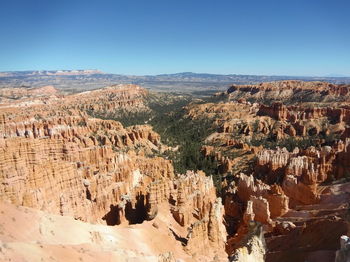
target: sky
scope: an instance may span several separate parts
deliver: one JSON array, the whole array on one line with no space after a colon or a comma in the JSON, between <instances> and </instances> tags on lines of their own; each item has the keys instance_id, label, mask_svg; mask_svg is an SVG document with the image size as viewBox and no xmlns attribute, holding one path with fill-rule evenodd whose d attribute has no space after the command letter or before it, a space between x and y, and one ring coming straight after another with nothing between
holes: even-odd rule
<instances>
[{"instance_id":1,"label":"sky","mask_svg":"<svg viewBox=\"0 0 350 262\"><path fill-rule=\"evenodd\" d=\"M3 0L0 4L0 71L80 69L98 69L110 73L140 75L185 72L195 72L223 74L242 74L312 76L343 75L350 76L350 0L203 0L199 1L189 0L89 0L44 0Z\"/></svg>"}]
</instances>

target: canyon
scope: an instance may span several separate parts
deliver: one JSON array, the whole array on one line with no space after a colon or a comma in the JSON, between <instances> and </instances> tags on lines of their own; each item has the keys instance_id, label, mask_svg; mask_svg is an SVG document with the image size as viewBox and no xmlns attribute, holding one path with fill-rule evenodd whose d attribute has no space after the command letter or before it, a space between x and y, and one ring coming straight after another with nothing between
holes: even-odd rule
<instances>
[{"instance_id":1,"label":"canyon","mask_svg":"<svg viewBox=\"0 0 350 262\"><path fill-rule=\"evenodd\" d=\"M0 260L5 261L92 261L109 259L117 261L342 261L349 259L348 252L350 184L350 85L289 80L249 85L233 85L226 91L207 98L157 93L132 84L111 85L103 88L68 94L52 86L11 88L0 88ZM91 74L97 72L68 72L68 74Z\"/></svg>"}]
</instances>

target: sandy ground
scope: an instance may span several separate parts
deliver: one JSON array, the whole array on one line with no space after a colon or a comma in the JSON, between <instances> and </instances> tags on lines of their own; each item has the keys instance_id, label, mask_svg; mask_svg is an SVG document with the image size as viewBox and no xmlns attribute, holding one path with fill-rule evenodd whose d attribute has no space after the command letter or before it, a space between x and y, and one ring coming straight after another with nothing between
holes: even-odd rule
<instances>
[{"instance_id":1,"label":"sandy ground","mask_svg":"<svg viewBox=\"0 0 350 262\"><path fill-rule=\"evenodd\" d=\"M159 255L168 253L170 251L178 261L194 261L184 252L180 243L174 239L169 227L177 227L170 214L160 212L160 214L152 221L147 221L141 224L133 225L110 226L90 224L75 220L69 217L54 215L33 209L14 205L6 203L0 203L0 261L88 261L158 261Z\"/></svg>"}]
</instances>

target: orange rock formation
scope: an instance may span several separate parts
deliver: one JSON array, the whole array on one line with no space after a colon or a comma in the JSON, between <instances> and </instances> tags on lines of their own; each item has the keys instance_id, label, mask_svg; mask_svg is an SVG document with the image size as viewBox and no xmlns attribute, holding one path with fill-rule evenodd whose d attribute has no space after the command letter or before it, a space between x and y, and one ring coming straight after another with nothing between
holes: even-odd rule
<instances>
[{"instance_id":1,"label":"orange rock formation","mask_svg":"<svg viewBox=\"0 0 350 262\"><path fill-rule=\"evenodd\" d=\"M216 198L215 189L211 177L206 177L204 173L189 172L183 175L175 176L171 161L158 157L154 157L154 152L159 153L168 148L160 142L160 136L148 125L125 127L116 121L91 118L86 112L90 113L144 110L148 110L141 99L147 92L138 86L115 86L99 90L66 96L57 96L55 100L49 100L47 94L42 94L42 103L28 105L28 96L18 99L17 103L0 105L2 109L0 124L0 201L32 208L56 215L69 216L89 223L111 225L142 224L154 219L155 227L159 227L157 216L162 222L165 215L171 224L162 229L169 232L171 239L180 239L185 251L200 261L211 260L215 255L219 258L226 257L224 250L226 235L223 223L223 207L220 199ZM35 97L37 93L31 94L31 98Z\"/></svg>"}]
</instances>

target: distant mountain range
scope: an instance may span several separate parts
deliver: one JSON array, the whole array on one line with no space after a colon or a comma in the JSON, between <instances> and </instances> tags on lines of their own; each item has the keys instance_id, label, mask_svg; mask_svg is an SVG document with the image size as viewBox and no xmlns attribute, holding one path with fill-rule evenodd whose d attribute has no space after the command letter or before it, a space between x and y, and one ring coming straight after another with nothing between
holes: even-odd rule
<instances>
[{"instance_id":1,"label":"distant mountain range","mask_svg":"<svg viewBox=\"0 0 350 262\"><path fill-rule=\"evenodd\" d=\"M350 83L350 77L334 77L336 76L323 77L278 76L246 75L230 74L226 75L203 73L198 73L186 72L170 74L150 75L139 76L133 75L110 74L95 70L77 70L37 71L22 71L0 72L0 87L35 87L51 85L64 91L73 92L84 90L89 90L113 84L128 83L138 84L146 88L158 91L194 93L198 92L207 91L217 92L225 90L232 84L254 84L260 82L264 82L284 80L324 81L339 84L346 83Z\"/></svg>"}]
</instances>

